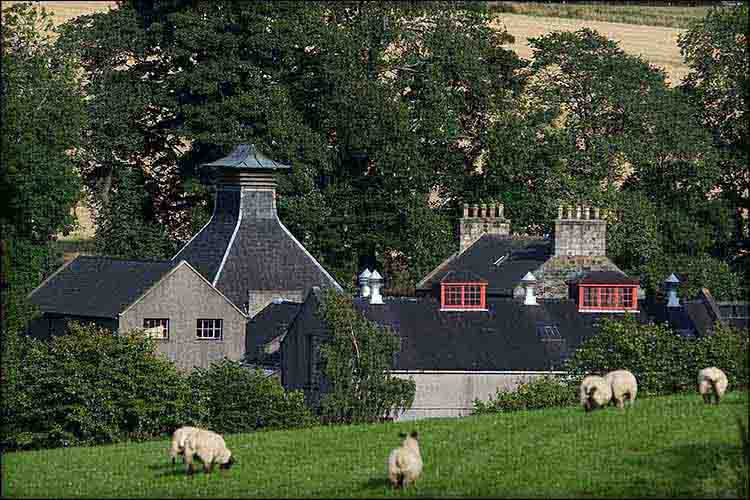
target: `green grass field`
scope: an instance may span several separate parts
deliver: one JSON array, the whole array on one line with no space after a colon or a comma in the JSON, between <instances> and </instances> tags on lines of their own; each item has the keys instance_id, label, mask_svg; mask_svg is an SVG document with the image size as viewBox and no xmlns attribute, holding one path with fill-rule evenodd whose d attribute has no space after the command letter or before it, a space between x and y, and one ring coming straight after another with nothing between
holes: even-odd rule
<instances>
[{"instance_id":1,"label":"green grass field","mask_svg":"<svg viewBox=\"0 0 750 500\"><path fill-rule=\"evenodd\" d=\"M605 3L584 4L578 3L561 4L557 3L526 3L507 1L489 2L491 10L495 12L500 12L534 16L568 18L641 25L680 28L688 28L692 22L705 16L710 7L704 6L673 6L669 7L634 5L609 5Z\"/></svg>"},{"instance_id":2,"label":"green grass field","mask_svg":"<svg viewBox=\"0 0 750 500\"><path fill-rule=\"evenodd\" d=\"M227 443L239 462L231 470L185 476L183 465L172 466L167 455L168 441L10 453L3 456L2 497L321 497L396 497L407 496L454 497L704 497L702 485L718 463L741 454L736 416L747 418L748 393L729 394L719 406L705 406L696 394L638 400L634 407L619 411L614 407L586 415L579 407L454 419L341 427L327 427L226 436ZM415 489L394 492L384 482L388 451L399 444L398 432L414 428L421 433L421 448L425 466L422 479Z\"/></svg>"}]
</instances>

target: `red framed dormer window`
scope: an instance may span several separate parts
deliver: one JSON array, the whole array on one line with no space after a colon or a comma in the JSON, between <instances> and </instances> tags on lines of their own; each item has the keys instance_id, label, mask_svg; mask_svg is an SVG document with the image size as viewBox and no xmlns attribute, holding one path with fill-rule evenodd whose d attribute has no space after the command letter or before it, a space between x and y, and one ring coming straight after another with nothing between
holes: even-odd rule
<instances>
[{"instance_id":1,"label":"red framed dormer window","mask_svg":"<svg viewBox=\"0 0 750 500\"><path fill-rule=\"evenodd\" d=\"M638 303L637 298L638 286L630 284L617 285L613 284L580 284L578 291L578 306L579 312L638 312Z\"/></svg>"},{"instance_id":2,"label":"red framed dormer window","mask_svg":"<svg viewBox=\"0 0 750 500\"><path fill-rule=\"evenodd\" d=\"M486 289L487 283L475 282L469 282L465 283L441 283L441 309L448 310L486 310Z\"/></svg>"}]
</instances>

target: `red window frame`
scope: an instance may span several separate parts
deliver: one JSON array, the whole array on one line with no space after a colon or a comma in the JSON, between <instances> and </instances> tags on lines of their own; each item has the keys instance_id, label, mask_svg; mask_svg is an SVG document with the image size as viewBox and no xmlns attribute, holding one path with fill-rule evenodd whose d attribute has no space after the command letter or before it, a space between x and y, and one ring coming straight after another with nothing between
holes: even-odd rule
<instances>
[{"instance_id":1,"label":"red window frame","mask_svg":"<svg viewBox=\"0 0 750 500\"><path fill-rule=\"evenodd\" d=\"M638 311L637 293L638 285L589 284L579 286L579 292L578 303L579 311Z\"/></svg>"},{"instance_id":2,"label":"red window frame","mask_svg":"<svg viewBox=\"0 0 750 500\"><path fill-rule=\"evenodd\" d=\"M486 283L477 283L447 283L441 284L441 309L469 309L486 310Z\"/></svg>"}]
</instances>

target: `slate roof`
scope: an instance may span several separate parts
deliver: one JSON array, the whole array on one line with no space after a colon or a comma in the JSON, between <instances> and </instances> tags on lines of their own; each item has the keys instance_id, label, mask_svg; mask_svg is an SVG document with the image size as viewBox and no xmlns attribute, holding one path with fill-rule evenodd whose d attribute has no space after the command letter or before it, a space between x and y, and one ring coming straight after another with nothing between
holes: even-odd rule
<instances>
[{"instance_id":1,"label":"slate roof","mask_svg":"<svg viewBox=\"0 0 750 500\"><path fill-rule=\"evenodd\" d=\"M385 305L370 305L366 300L358 299L354 303L368 318L379 324L391 326L401 339L401 350L397 357L395 369L410 370L544 371L558 368L565 355L581 343L583 339L596 333L591 319L577 313L575 304L571 301L549 301L539 306L525 306L519 301L503 298L488 299L488 312L441 312L437 301L431 298L385 298ZM563 342L543 341L537 333L538 326L557 326Z\"/></svg>"},{"instance_id":2,"label":"slate roof","mask_svg":"<svg viewBox=\"0 0 750 500\"><path fill-rule=\"evenodd\" d=\"M29 298L42 312L85 317L114 318L140 297L170 271L178 265L180 261L146 261L124 260L98 256L80 256L62 268L30 294Z\"/></svg>"},{"instance_id":3,"label":"slate roof","mask_svg":"<svg viewBox=\"0 0 750 500\"><path fill-rule=\"evenodd\" d=\"M251 359L257 359L256 355L258 348L285 334L299 311L302 304L295 302L284 301L279 303L271 303L258 313L247 325L246 344L246 352ZM274 353L273 359L267 359L261 360L267 363L275 364L280 361L278 353Z\"/></svg>"},{"instance_id":4,"label":"slate roof","mask_svg":"<svg viewBox=\"0 0 750 500\"><path fill-rule=\"evenodd\" d=\"M487 294L492 295L512 296L513 290L527 272L534 271L540 266L551 256L553 249L553 241L546 239L537 239L529 238L523 239L497 235L484 235L461 254L455 255L432 272L426 279L419 283L417 289L423 292L434 289L449 272L469 271L488 281Z\"/></svg>"},{"instance_id":5,"label":"slate roof","mask_svg":"<svg viewBox=\"0 0 750 500\"><path fill-rule=\"evenodd\" d=\"M475 274L470 271L450 271L439 281L442 283L487 283L487 280Z\"/></svg>"},{"instance_id":6,"label":"slate roof","mask_svg":"<svg viewBox=\"0 0 750 500\"><path fill-rule=\"evenodd\" d=\"M207 167L219 167L240 170L269 170L290 169L292 166L279 163L271 159L259 151L254 144L240 144L230 154L213 162L203 165Z\"/></svg>"},{"instance_id":7,"label":"slate roof","mask_svg":"<svg viewBox=\"0 0 750 500\"><path fill-rule=\"evenodd\" d=\"M636 285L640 284L639 279L629 277L623 273L615 271L592 271L585 274L577 280L577 283L582 284L631 284Z\"/></svg>"}]
</instances>

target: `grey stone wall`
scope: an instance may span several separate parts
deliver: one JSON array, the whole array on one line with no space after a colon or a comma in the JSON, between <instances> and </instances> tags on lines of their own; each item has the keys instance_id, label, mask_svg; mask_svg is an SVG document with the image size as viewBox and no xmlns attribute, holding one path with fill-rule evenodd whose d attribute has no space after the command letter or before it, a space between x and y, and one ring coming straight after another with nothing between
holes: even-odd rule
<instances>
[{"instance_id":1,"label":"grey stone wall","mask_svg":"<svg viewBox=\"0 0 750 500\"><path fill-rule=\"evenodd\" d=\"M237 361L241 360L245 350L246 318L214 289L184 264L166 278L120 317L120 330L125 331L143 327L143 320L147 318L169 318L169 340L157 340L157 351L176 363L179 369L190 370L196 367L208 367L211 362L220 360L225 357ZM223 336L221 340L198 339L196 333L197 319L223 319Z\"/></svg>"},{"instance_id":2,"label":"grey stone wall","mask_svg":"<svg viewBox=\"0 0 750 500\"><path fill-rule=\"evenodd\" d=\"M555 223L555 233L554 237L555 245L555 256L606 256L606 221L600 218L600 212L598 208L592 209L588 206L566 207L560 206L558 213L558 218Z\"/></svg>"},{"instance_id":3,"label":"grey stone wall","mask_svg":"<svg viewBox=\"0 0 750 500\"><path fill-rule=\"evenodd\" d=\"M605 256L590 257L586 256L553 256L532 273L537 279L536 296L540 298L551 298L564 299L569 297L569 281L579 278L585 273L592 271L617 271L622 272L610 259Z\"/></svg>"},{"instance_id":4,"label":"grey stone wall","mask_svg":"<svg viewBox=\"0 0 750 500\"><path fill-rule=\"evenodd\" d=\"M470 206L466 203L463 207L463 216L460 220L459 237L459 252L462 252L482 236L486 234L495 235L510 235L510 221L504 218L504 208L502 204L478 205Z\"/></svg>"},{"instance_id":5,"label":"grey stone wall","mask_svg":"<svg viewBox=\"0 0 750 500\"><path fill-rule=\"evenodd\" d=\"M301 303L304 299L304 290L250 290L248 294L248 315L250 319L254 317L275 299L283 299L288 301Z\"/></svg>"}]
</instances>

